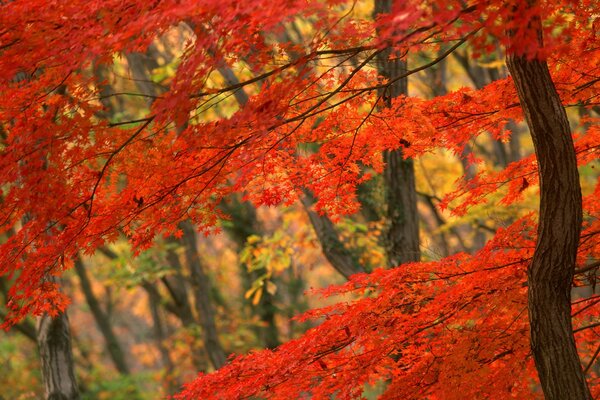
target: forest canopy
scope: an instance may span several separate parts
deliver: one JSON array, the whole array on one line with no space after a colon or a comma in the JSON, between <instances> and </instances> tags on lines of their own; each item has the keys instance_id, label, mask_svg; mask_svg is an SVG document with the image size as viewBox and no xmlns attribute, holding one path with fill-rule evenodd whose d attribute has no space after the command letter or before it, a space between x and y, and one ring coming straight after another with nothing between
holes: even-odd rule
<instances>
[{"instance_id":1,"label":"forest canopy","mask_svg":"<svg viewBox=\"0 0 600 400\"><path fill-rule=\"evenodd\" d=\"M596 291L600 246L598 150L600 135L600 2L593 0L458 0L288 0L28 1L0 2L0 315L4 322L0 358L8 367L0 376L9 398L238 399L248 398L381 399L527 398L590 399L600 396L600 311Z\"/></svg>"}]
</instances>

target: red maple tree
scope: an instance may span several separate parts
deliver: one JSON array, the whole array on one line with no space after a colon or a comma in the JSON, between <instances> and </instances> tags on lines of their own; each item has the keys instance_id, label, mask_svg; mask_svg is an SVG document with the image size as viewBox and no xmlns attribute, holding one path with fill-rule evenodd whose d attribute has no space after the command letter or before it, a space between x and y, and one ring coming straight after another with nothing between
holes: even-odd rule
<instances>
[{"instance_id":1,"label":"red maple tree","mask_svg":"<svg viewBox=\"0 0 600 400\"><path fill-rule=\"evenodd\" d=\"M69 267L78 252L90 253L125 234L138 251L148 247L157 234L179 235L177 223L190 219L204 232L211 233L221 215L217 204L231 193L242 192L256 205L290 204L310 190L317 200L314 208L333 217L358 211L357 186L385 168L381 153L401 148L405 157L417 157L438 148L459 154L474 137L487 131L498 138L508 137L507 122L527 120L537 153L496 172L480 172L447 195L441 204L459 215L507 185L508 190L500 205L519 202L524 189L541 181L541 213L524 216L500 231L476 254L459 253L437 262L411 263L354 276L345 285L327 289L324 294L355 293L358 300L312 311L299 318L323 318L322 324L278 348L232 359L223 369L188 384L178 398L303 398L359 398L366 384L386 383L382 398L528 398L541 396L537 381L549 399L586 399L599 394L598 376L590 366L596 357L597 295L570 303L571 285L588 285L598 258L598 188L581 198L576 166L595 162L599 140L597 97L599 84L598 1L402 1L374 20L349 17L353 3L342 1L118 1L93 2L74 0L45 3L17 0L0 5L0 92L2 207L0 214L2 230L10 236L0 249L0 273L13 279L5 327L31 313L57 315L69 303L52 278ZM193 33L168 91L154 97L148 114L132 120L105 120L93 66L110 63L114 54L143 51L155 37L184 22ZM461 46L469 46L476 55L504 48L510 75L478 90L462 89L427 100L406 96L388 100L385 91L398 81L436 64ZM438 57L385 80L369 64L389 48L396 57L431 51ZM243 91L250 99L229 118L205 117L206 111L224 98ZM312 20L316 34L307 44L281 39L283 27L297 19ZM239 80L219 86L208 85L210 75L237 62L247 71ZM585 132L570 132L565 107L589 110ZM306 143L318 145L314 152L304 151Z\"/></svg>"}]
</instances>

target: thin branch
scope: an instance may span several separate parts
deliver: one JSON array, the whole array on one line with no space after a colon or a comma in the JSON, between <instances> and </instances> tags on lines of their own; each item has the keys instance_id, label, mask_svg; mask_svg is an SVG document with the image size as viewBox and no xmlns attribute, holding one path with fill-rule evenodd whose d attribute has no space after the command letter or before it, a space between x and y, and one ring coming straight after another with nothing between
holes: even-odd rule
<instances>
[{"instance_id":1,"label":"thin branch","mask_svg":"<svg viewBox=\"0 0 600 400\"><path fill-rule=\"evenodd\" d=\"M600 268L600 261L597 261L593 263L584 267L577 269L575 269L575 275L582 274L589 271Z\"/></svg>"},{"instance_id":2,"label":"thin branch","mask_svg":"<svg viewBox=\"0 0 600 400\"><path fill-rule=\"evenodd\" d=\"M585 330L593 328L600 326L600 322L598 322L585 326L581 327L573 330L573 333L576 333Z\"/></svg>"},{"instance_id":3,"label":"thin branch","mask_svg":"<svg viewBox=\"0 0 600 400\"><path fill-rule=\"evenodd\" d=\"M589 370L600 353L600 346L598 346L596 350L591 359L587 365L584 370L584 374L587 374Z\"/></svg>"}]
</instances>

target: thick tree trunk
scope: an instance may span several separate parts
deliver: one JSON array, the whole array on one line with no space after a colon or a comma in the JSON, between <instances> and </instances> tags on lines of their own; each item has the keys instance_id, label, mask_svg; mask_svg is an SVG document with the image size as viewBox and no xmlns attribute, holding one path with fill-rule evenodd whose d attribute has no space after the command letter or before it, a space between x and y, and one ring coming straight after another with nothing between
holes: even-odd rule
<instances>
[{"instance_id":1,"label":"thick tree trunk","mask_svg":"<svg viewBox=\"0 0 600 400\"><path fill-rule=\"evenodd\" d=\"M407 262L419 261L420 257L419 236L419 228L414 167L413 159L404 159L402 149L384 153L384 159L386 166L384 172L384 179L386 191L387 217L388 226L386 232L385 243L388 262L389 266L394 267ZM389 59L392 54L390 48L377 55L377 66L379 74L388 80L406 73L406 62L398 58ZM385 107L390 107L392 99L401 95L406 95L408 91L407 79L405 78L397 81L379 94L383 97ZM382 13L390 13L392 6L392 0L375 0L374 16Z\"/></svg>"},{"instance_id":2,"label":"thick tree trunk","mask_svg":"<svg viewBox=\"0 0 600 400\"><path fill-rule=\"evenodd\" d=\"M404 159L401 149L388 152L384 155L386 164L384 175L386 186L387 217L388 225L386 232L386 250L389 267L394 267L404 263L420 261L418 213L417 212L414 167L413 159Z\"/></svg>"},{"instance_id":3,"label":"thick tree trunk","mask_svg":"<svg viewBox=\"0 0 600 400\"><path fill-rule=\"evenodd\" d=\"M581 193L575 153L567 116L553 83L546 62L537 59L529 60L524 56L508 54L507 64L516 86L520 100L532 137L538 161L541 200L537 243L532 262L528 270L529 294L529 312L531 336L531 346L543 391L548 400L586 400L591 398L581 366L572 332L570 296L582 219ZM533 21L539 34L541 44L541 23L539 19Z\"/></svg>"},{"instance_id":4,"label":"thick tree trunk","mask_svg":"<svg viewBox=\"0 0 600 400\"><path fill-rule=\"evenodd\" d=\"M45 388L45 392L46 400L75 400L80 398L78 388L75 377L71 342L71 338L68 318L66 312L54 318L46 314L38 319L37 330L37 338L41 361L42 376Z\"/></svg>"}]
</instances>

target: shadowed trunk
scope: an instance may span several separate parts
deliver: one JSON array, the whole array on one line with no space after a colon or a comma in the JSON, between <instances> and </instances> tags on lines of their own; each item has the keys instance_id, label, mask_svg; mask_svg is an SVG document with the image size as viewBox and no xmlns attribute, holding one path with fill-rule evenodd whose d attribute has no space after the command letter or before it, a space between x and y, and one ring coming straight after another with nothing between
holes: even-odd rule
<instances>
[{"instance_id":1,"label":"shadowed trunk","mask_svg":"<svg viewBox=\"0 0 600 400\"><path fill-rule=\"evenodd\" d=\"M173 303L163 303L166 309L171 312L180 319L183 327L188 328L197 325L197 319L192 311L192 307L188 290L189 285L186 278L183 274L183 268L178 254L172 247L167 250L166 258L171 268L174 272L172 275L162 277L161 281L166 288ZM201 353L194 350L191 355L192 363L198 371L206 371L206 361ZM183 247L185 244L182 239L168 238L168 243Z\"/></svg>"},{"instance_id":2,"label":"shadowed trunk","mask_svg":"<svg viewBox=\"0 0 600 400\"><path fill-rule=\"evenodd\" d=\"M414 165L412 159L404 159L402 149L386 152L383 157L386 164L384 172L384 179L386 191L387 217L387 227L385 237L385 245L389 267L394 267L407 262L419 261L420 257L419 238L419 230ZM387 80L391 79L406 73L407 67L406 62L392 53L392 49L386 49L377 56L377 66L379 74ZM409 93L407 79L405 78L397 81L380 92L385 107L390 107L393 98ZM374 16L382 13L390 13L392 6L392 0L375 0Z\"/></svg>"},{"instance_id":3,"label":"shadowed trunk","mask_svg":"<svg viewBox=\"0 0 600 400\"><path fill-rule=\"evenodd\" d=\"M37 328L37 339L40 355L42 376L44 384L46 400L74 400L80 398L74 372L71 338L68 318L66 312L60 314L54 318L46 314L38 319Z\"/></svg>"},{"instance_id":4,"label":"shadowed trunk","mask_svg":"<svg viewBox=\"0 0 600 400\"><path fill-rule=\"evenodd\" d=\"M531 265L528 270L529 298L529 313L531 336L531 346L542 388L548 400L585 400L592 399L581 366L572 331L570 294L575 267L576 255L582 220L582 203L575 151L565 110L556 91L545 61L535 59L529 60L524 56L508 54L507 64L516 86L521 104L531 133L537 157L540 180L540 209L537 244ZM535 17L530 24L536 29L541 43L541 20Z\"/></svg>"}]
</instances>

